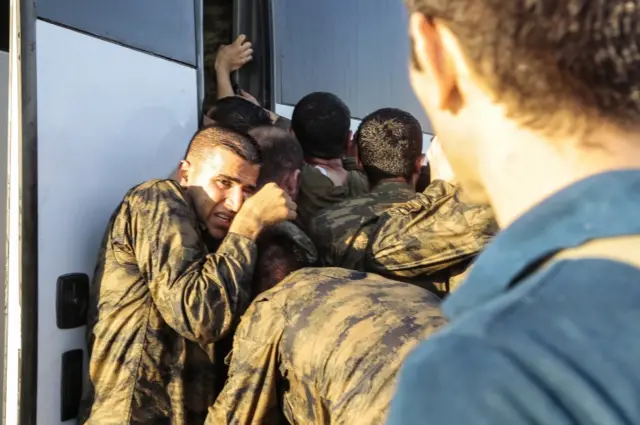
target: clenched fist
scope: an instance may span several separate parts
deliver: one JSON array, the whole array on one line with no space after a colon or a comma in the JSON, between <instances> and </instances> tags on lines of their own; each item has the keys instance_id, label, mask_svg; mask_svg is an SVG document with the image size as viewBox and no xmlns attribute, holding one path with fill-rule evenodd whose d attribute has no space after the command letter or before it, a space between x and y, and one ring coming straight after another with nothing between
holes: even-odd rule
<instances>
[{"instance_id":1,"label":"clenched fist","mask_svg":"<svg viewBox=\"0 0 640 425\"><path fill-rule=\"evenodd\" d=\"M295 220L297 205L291 200L290 196L274 183L268 183L254 195L245 202L234 219L229 231L249 238L255 240L264 228L289 220Z\"/></svg>"}]
</instances>

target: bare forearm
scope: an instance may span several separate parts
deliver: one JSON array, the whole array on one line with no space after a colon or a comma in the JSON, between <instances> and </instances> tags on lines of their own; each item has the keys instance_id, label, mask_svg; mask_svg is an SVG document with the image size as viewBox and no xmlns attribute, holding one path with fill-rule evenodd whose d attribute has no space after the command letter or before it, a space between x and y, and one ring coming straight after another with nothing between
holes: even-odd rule
<instances>
[{"instance_id":1,"label":"bare forearm","mask_svg":"<svg viewBox=\"0 0 640 425\"><path fill-rule=\"evenodd\" d=\"M219 100L226 97L230 97L235 95L231 81L230 73L226 70L222 68L216 69L217 83L217 96Z\"/></svg>"}]
</instances>

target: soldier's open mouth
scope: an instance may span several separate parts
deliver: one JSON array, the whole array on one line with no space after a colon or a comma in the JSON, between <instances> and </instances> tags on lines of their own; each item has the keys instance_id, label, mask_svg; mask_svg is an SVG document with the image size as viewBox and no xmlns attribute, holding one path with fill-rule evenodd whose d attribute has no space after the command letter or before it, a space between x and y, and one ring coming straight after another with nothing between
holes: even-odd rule
<instances>
[{"instance_id":1,"label":"soldier's open mouth","mask_svg":"<svg viewBox=\"0 0 640 425\"><path fill-rule=\"evenodd\" d=\"M232 219L232 217L224 214L218 213L216 213L215 216L222 220L226 222L230 222Z\"/></svg>"}]
</instances>

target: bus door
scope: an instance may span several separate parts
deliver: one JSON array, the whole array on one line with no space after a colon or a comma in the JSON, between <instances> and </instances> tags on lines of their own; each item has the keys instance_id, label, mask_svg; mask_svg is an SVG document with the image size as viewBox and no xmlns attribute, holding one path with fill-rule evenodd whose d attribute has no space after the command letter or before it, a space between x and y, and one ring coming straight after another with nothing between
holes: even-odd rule
<instances>
[{"instance_id":1,"label":"bus door","mask_svg":"<svg viewBox=\"0 0 640 425\"><path fill-rule=\"evenodd\" d=\"M183 155L191 135L196 131L202 96L201 2L197 0L173 1L133 0L37 0L37 12L33 0L12 0L11 9L8 164L7 277L7 322L3 412L5 425L54 425L75 423L87 362L85 330L88 286L107 221L128 188L149 179L167 177Z\"/></svg>"}]
</instances>

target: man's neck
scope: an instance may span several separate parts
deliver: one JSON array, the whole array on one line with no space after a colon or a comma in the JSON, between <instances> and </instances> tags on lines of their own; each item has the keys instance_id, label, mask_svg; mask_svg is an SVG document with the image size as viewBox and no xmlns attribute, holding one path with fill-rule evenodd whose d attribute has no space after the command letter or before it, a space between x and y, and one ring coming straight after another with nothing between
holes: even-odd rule
<instances>
[{"instance_id":1,"label":"man's neck","mask_svg":"<svg viewBox=\"0 0 640 425\"><path fill-rule=\"evenodd\" d=\"M342 186L346 183L348 176L348 172L344 168L341 158L332 159L326 160L328 159L312 158L309 157L304 159L308 164L315 167L319 167L325 170L326 174L325 173L326 177L330 179L335 186Z\"/></svg>"},{"instance_id":2,"label":"man's neck","mask_svg":"<svg viewBox=\"0 0 640 425\"><path fill-rule=\"evenodd\" d=\"M305 157L305 161L310 165L314 166L318 166L329 169L338 170L344 170L342 159L341 158L329 159L324 159L312 157Z\"/></svg>"},{"instance_id":3,"label":"man's neck","mask_svg":"<svg viewBox=\"0 0 640 425\"><path fill-rule=\"evenodd\" d=\"M371 188L372 190L377 188L383 184L386 183L403 183L408 185L412 184L405 179L406 178L400 177L394 177L392 178L388 178L382 179L374 183Z\"/></svg>"},{"instance_id":4,"label":"man's neck","mask_svg":"<svg viewBox=\"0 0 640 425\"><path fill-rule=\"evenodd\" d=\"M481 161L481 171L488 194L500 226L504 228L540 202L559 191L585 178L608 171L627 169L640 168L640 147L630 135L600 132L598 136L592 135L588 141L569 140L547 141L526 132L496 145L507 149L502 154L495 152L493 156L489 153Z\"/></svg>"}]
</instances>

